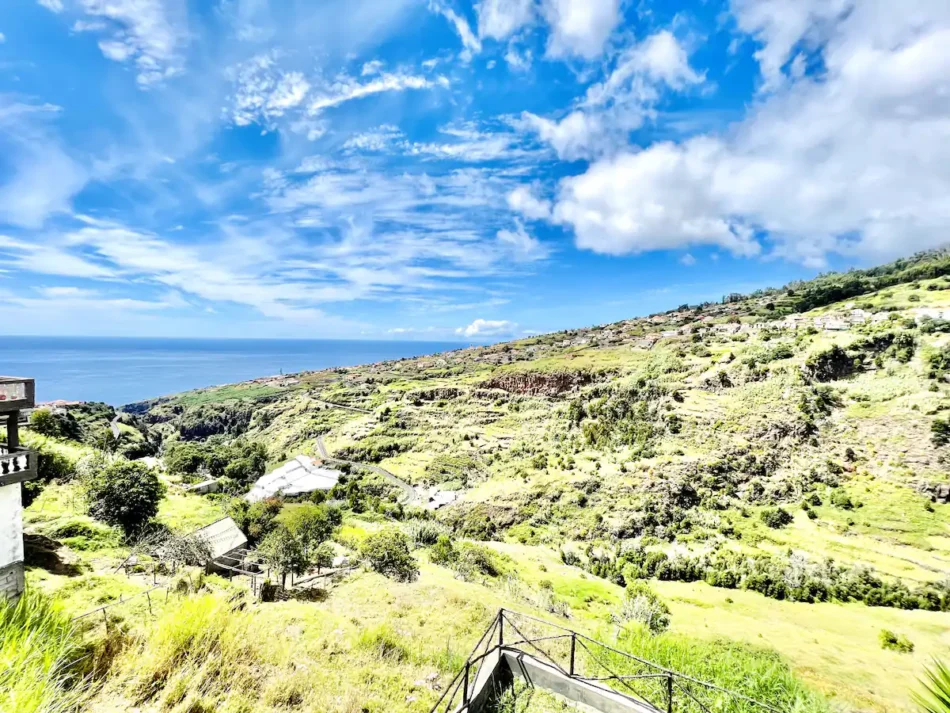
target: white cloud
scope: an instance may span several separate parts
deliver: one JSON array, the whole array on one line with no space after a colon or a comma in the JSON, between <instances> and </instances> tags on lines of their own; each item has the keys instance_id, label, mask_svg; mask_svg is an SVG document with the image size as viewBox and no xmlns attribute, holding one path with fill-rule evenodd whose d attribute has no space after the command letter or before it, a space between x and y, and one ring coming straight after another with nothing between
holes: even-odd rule
<instances>
[{"instance_id":1,"label":"white cloud","mask_svg":"<svg viewBox=\"0 0 950 713\"><path fill-rule=\"evenodd\" d=\"M604 46L621 19L620 8L620 0L542 0L540 11L551 28L547 46L547 55L554 58L573 56L592 59L602 54Z\"/></svg>"},{"instance_id":2,"label":"white cloud","mask_svg":"<svg viewBox=\"0 0 950 713\"><path fill-rule=\"evenodd\" d=\"M0 182L0 219L19 225L39 228L51 214L70 211L72 197L81 190L89 178L89 171L70 156L62 146L51 129L50 122L59 113L60 108L51 104L35 105L21 103L0 95L0 150L6 170Z\"/></svg>"},{"instance_id":3,"label":"white cloud","mask_svg":"<svg viewBox=\"0 0 950 713\"><path fill-rule=\"evenodd\" d=\"M552 120L527 112L522 115L522 124L537 132L541 140L554 148L560 158L567 160L577 160L594 156L616 141L616 137L610 135L602 120L598 115L579 110L571 113L560 121Z\"/></svg>"},{"instance_id":4,"label":"white cloud","mask_svg":"<svg viewBox=\"0 0 950 713\"><path fill-rule=\"evenodd\" d=\"M499 40L506 39L526 25L532 22L535 13L534 0L482 0L475 5L478 18L478 29L479 37L487 37Z\"/></svg>"},{"instance_id":5,"label":"white cloud","mask_svg":"<svg viewBox=\"0 0 950 713\"><path fill-rule=\"evenodd\" d=\"M366 152L378 152L390 149L395 144L405 145L405 137L397 127L392 125L382 125L371 131L357 134L350 137L343 145L344 150Z\"/></svg>"},{"instance_id":6,"label":"white cloud","mask_svg":"<svg viewBox=\"0 0 950 713\"><path fill-rule=\"evenodd\" d=\"M64 10L64 6L62 0L37 0L38 4L44 7L53 12L58 13L62 12Z\"/></svg>"},{"instance_id":7,"label":"white cloud","mask_svg":"<svg viewBox=\"0 0 950 713\"><path fill-rule=\"evenodd\" d=\"M5 35L1 32L0 33L0 44L4 43L6 40L6 39Z\"/></svg>"},{"instance_id":8,"label":"white cloud","mask_svg":"<svg viewBox=\"0 0 950 713\"><path fill-rule=\"evenodd\" d=\"M550 252L547 246L526 232L524 226L520 221L516 221L515 230L500 229L497 234L497 240L510 250L513 258L519 261L533 261L545 259Z\"/></svg>"},{"instance_id":9,"label":"white cloud","mask_svg":"<svg viewBox=\"0 0 950 713\"><path fill-rule=\"evenodd\" d=\"M148 86L181 73L184 69L183 47L187 42L186 10L182 0L171 0L167 3L160 0L80 0L81 7L87 15L97 19L82 26L86 31L101 28L111 35L98 44L106 58L119 62L134 60L137 70L137 81L142 86ZM62 3L58 0L41 0L41 4L56 12L62 11Z\"/></svg>"},{"instance_id":10,"label":"white cloud","mask_svg":"<svg viewBox=\"0 0 950 713\"><path fill-rule=\"evenodd\" d=\"M385 92L396 92L408 90L417 90L448 86L448 80L442 76L437 77L434 81L422 76L399 73L384 73L369 82L362 83L350 78L342 77L325 89L316 92L317 96L309 103L308 110L311 115L318 114L324 110L350 101Z\"/></svg>"},{"instance_id":11,"label":"white cloud","mask_svg":"<svg viewBox=\"0 0 950 713\"><path fill-rule=\"evenodd\" d=\"M654 108L661 99L663 87L678 91L703 82L703 76L691 67L685 49L669 31L663 30L628 48L619 55L613 69L602 82L591 85L579 107L559 121L525 113L522 118L524 123L538 133L540 139L554 148L560 158L570 160L590 158L628 144L628 133L643 125L644 121L655 114Z\"/></svg>"},{"instance_id":12,"label":"white cloud","mask_svg":"<svg viewBox=\"0 0 950 713\"><path fill-rule=\"evenodd\" d=\"M271 52L257 56L230 70L229 75L236 88L232 101L231 117L235 124L241 126L253 123L261 123L266 126L273 126L275 120L303 102L310 88L310 84L299 71L285 72L278 68L276 59Z\"/></svg>"},{"instance_id":13,"label":"white cloud","mask_svg":"<svg viewBox=\"0 0 950 713\"><path fill-rule=\"evenodd\" d=\"M504 58L510 69L521 72L525 72L531 68L533 60L533 55L530 49L526 49L520 53L513 43L510 43L505 53Z\"/></svg>"},{"instance_id":14,"label":"white cloud","mask_svg":"<svg viewBox=\"0 0 950 713\"><path fill-rule=\"evenodd\" d=\"M691 253L686 253L682 255L679 261L685 266L692 266L696 264L696 259Z\"/></svg>"},{"instance_id":15,"label":"white cloud","mask_svg":"<svg viewBox=\"0 0 950 713\"><path fill-rule=\"evenodd\" d=\"M514 211L531 220L539 220L548 219L551 214L551 204L549 200L538 198L535 194L534 186L523 184L518 186L508 194L507 199L508 206Z\"/></svg>"},{"instance_id":16,"label":"white cloud","mask_svg":"<svg viewBox=\"0 0 950 713\"><path fill-rule=\"evenodd\" d=\"M699 141L689 151L672 144L656 144L637 154L624 154L595 163L583 174L562 181L559 198L554 211L554 221L573 227L578 247L608 254L624 254L659 249L669 249L691 244L709 243L719 245L739 254L754 255L759 247L742 223L722 214L715 193L714 179L719 147L713 143Z\"/></svg>"},{"instance_id":17,"label":"white cloud","mask_svg":"<svg viewBox=\"0 0 950 713\"><path fill-rule=\"evenodd\" d=\"M440 0L430 0L429 6L430 10L441 15L452 25L459 37L465 50L460 56L465 62L474 54L481 52L482 46L478 36L473 32L467 19Z\"/></svg>"},{"instance_id":18,"label":"white cloud","mask_svg":"<svg viewBox=\"0 0 950 713\"><path fill-rule=\"evenodd\" d=\"M760 248L755 236L766 232L775 254L815 266L822 266L829 251L878 260L944 243L950 222L950 105L950 5L938 0L915 0L911 6L854 2L832 22L825 13L813 14L793 34L798 38L823 38L819 57L824 71L814 76L782 76L779 86L722 136L697 136L679 144L663 143L595 162L583 175L563 180L554 219L575 229L578 246L612 254L712 243L739 254L753 254ZM791 53L789 36L769 25L759 57L768 79ZM741 13L799 13L798 0L747 0L739 4Z\"/></svg>"},{"instance_id":19,"label":"white cloud","mask_svg":"<svg viewBox=\"0 0 950 713\"><path fill-rule=\"evenodd\" d=\"M372 60L363 64L361 71L361 76L371 76L379 74L384 64L381 60Z\"/></svg>"},{"instance_id":20,"label":"white cloud","mask_svg":"<svg viewBox=\"0 0 950 713\"><path fill-rule=\"evenodd\" d=\"M456 334L470 338L476 338L506 336L512 336L518 329L518 325L513 322L505 320L487 320L478 318L465 327L456 328Z\"/></svg>"},{"instance_id":21,"label":"white cloud","mask_svg":"<svg viewBox=\"0 0 950 713\"><path fill-rule=\"evenodd\" d=\"M782 68L790 58L793 51L803 40L813 46L822 43L833 30L836 20L856 4L854 0L731 0L731 9L740 30L754 36L761 46L755 53L763 76L765 89L775 89L781 86L785 80ZM919 9L928 10L926 3L912 2Z\"/></svg>"}]
</instances>

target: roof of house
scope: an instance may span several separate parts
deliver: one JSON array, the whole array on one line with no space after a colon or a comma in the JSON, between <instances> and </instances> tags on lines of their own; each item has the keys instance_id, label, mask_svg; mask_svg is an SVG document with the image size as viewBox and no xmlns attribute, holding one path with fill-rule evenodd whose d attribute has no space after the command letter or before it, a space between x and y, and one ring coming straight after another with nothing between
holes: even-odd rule
<instances>
[{"instance_id":1,"label":"roof of house","mask_svg":"<svg viewBox=\"0 0 950 713\"><path fill-rule=\"evenodd\" d=\"M197 530L192 533L195 537L203 540L208 544L213 560L237 549L243 547L247 544L247 539L237 525L229 516Z\"/></svg>"},{"instance_id":2,"label":"roof of house","mask_svg":"<svg viewBox=\"0 0 950 713\"><path fill-rule=\"evenodd\" d=\"M334 470L317 466L311 457L300 455L257 480L253 487L246 497L251 502L265 499L278 494L292 495L312 492L318 490L329 490L337 483L340 473Z\"/></svg>"}]
</instances>

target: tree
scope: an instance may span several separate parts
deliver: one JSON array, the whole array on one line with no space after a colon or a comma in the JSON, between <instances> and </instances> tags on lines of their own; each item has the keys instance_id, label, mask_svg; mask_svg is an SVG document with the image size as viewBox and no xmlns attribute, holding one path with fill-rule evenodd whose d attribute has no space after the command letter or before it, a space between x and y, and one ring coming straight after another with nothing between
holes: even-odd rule
<instances>
[{"instance_id":1,"label":"tree","mask_svg":"<svg viewBox=\"0 0 950 713\"><path fill-rule=\"evenodd\" d=\"M300 540L284 525L279 525L264 538L258 549L265 559L282 577L282 587L285 587L287 574L301 575L308 570L310 564Z\"/></svg>"},{"instance_id":2,"label":"tree","mask_svg":"<svg viewBox=\"0 0 950 713\"><path fill-rule=\"evenodd\" d=\"M89 514L97 519L121 527L129 536L137 533L156 516L161 500L165 493L165 487L154 470L140 463L119 459L86 479L84 485Z\"/></svg>"},{"instance_id":3,"label":"tree","mask_svg":"<svg viewBox=\"0 0 950 713\"><path fill-rule=\"evenodd\" d=\"M46 407L41 409L37 409L30 415L30 429L40 435L51 437L56 437L59 433L58 425L54 416L51 410Z\"/></svg>"},{"instance_id":4,"label":"tree","mask_svg":"<svg viewBox=\"0 0 950 713\"><path fill-rule=\"evenodd\" d=\"M393 527L370 535L364 541L360 549L360 553L365 562L376 572L400 581L412 581L417 578L419 571L418 566L410 551L409 542L405 534Z\"/></svg>"},{"instance_id":5,"label":"tree","mask_svg":"<svg viewBox=\"0 0 950 713\"><path fill-rule=\"evenodd\" d=\"M190 475L197 473L200 468L205 465L206 457L201 448L197 444L180 442L172 444L164 450L163 460L166 468L170 473Z\"/></svg>"},{"instance_id":6,"label":"tree","mask_svg":"<svg viewBox=\"0 0 950 713\"><path fill-rule=\"evenodd\" d=\"M931 425L932 439L933 444L938 447L946 445L950 440L950 421L936 418Z\"/></svg>"},{"instance_id":7,"label":"tree","mask_svg":"<svg viewBox=\"0 0 950 713\"><path fill-rule=\"evenodd\" d=\"M319 574L322 568L331 567L335 556L335 552L331 543L327 541L320 544L311 554L310 559L311 565L316 567Z\"/></svg>"},{"instance_id":8,"label":"tree","mask_svg":"<svg viewBox=\"0 0 950 713\"><path fill-rule=\"evenodd\" d=\"M283 519L285 526L300 542L306 555L311 555L319 545L329 539L335 527L340 524L339 510L307 502L291 508Z\"/></svg>"}]
</instances>

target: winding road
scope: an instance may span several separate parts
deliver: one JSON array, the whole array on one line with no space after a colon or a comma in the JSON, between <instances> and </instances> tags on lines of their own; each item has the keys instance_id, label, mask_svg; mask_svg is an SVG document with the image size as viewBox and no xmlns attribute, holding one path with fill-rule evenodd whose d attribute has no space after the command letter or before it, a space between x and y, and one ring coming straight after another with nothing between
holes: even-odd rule
<instances>
[{"instance_id":1,"label":"winding road","mask_svg":"<svg viewBox=\"0 0 950 713\"><path fill-rule=\"evenodd\" d=\"M345 460L330 456L323 441L322 436L316 437L316 444L322 459L327 462L334 463L344 463L368 469L380 475L389 482L403 491L405 497L404 502L410 505L421 505L423 500L414 487L384 469L374 465Z\"/></svg>"}]
</instances>

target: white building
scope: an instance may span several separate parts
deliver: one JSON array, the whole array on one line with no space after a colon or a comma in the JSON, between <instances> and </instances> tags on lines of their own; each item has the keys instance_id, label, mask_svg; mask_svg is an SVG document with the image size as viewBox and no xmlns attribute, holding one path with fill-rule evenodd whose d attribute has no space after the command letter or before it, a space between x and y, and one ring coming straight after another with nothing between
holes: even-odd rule
<instances>
[{"instance_id":1,"label":"white building","mask_svg":"<svg viewBox=\"0 0 950 713\"><path fill-rule=\"evenodd\" d=\"M23 562L24 558L21 483L38 476L35 453L19 446L18 424L21 410L34 408L35 383L33 379L13 377L0 377L0 423L5 422L7 442L0 444L0 598L17 599L24 589Z\"/></svg>"},{"instance_id":2,"label":"white building","mask_svg":"<svg viewBox=\"0 0 950 713\"><path fill-rule=\"evenodd\" d=\"M312 457L300 455L257 480L250 492L246 496L247 500L253 502L280 494L287 495L295 495L308 493L318 490L330 490L338 481L339 471L318 466Z\"/></svg>"}]
</instances>

